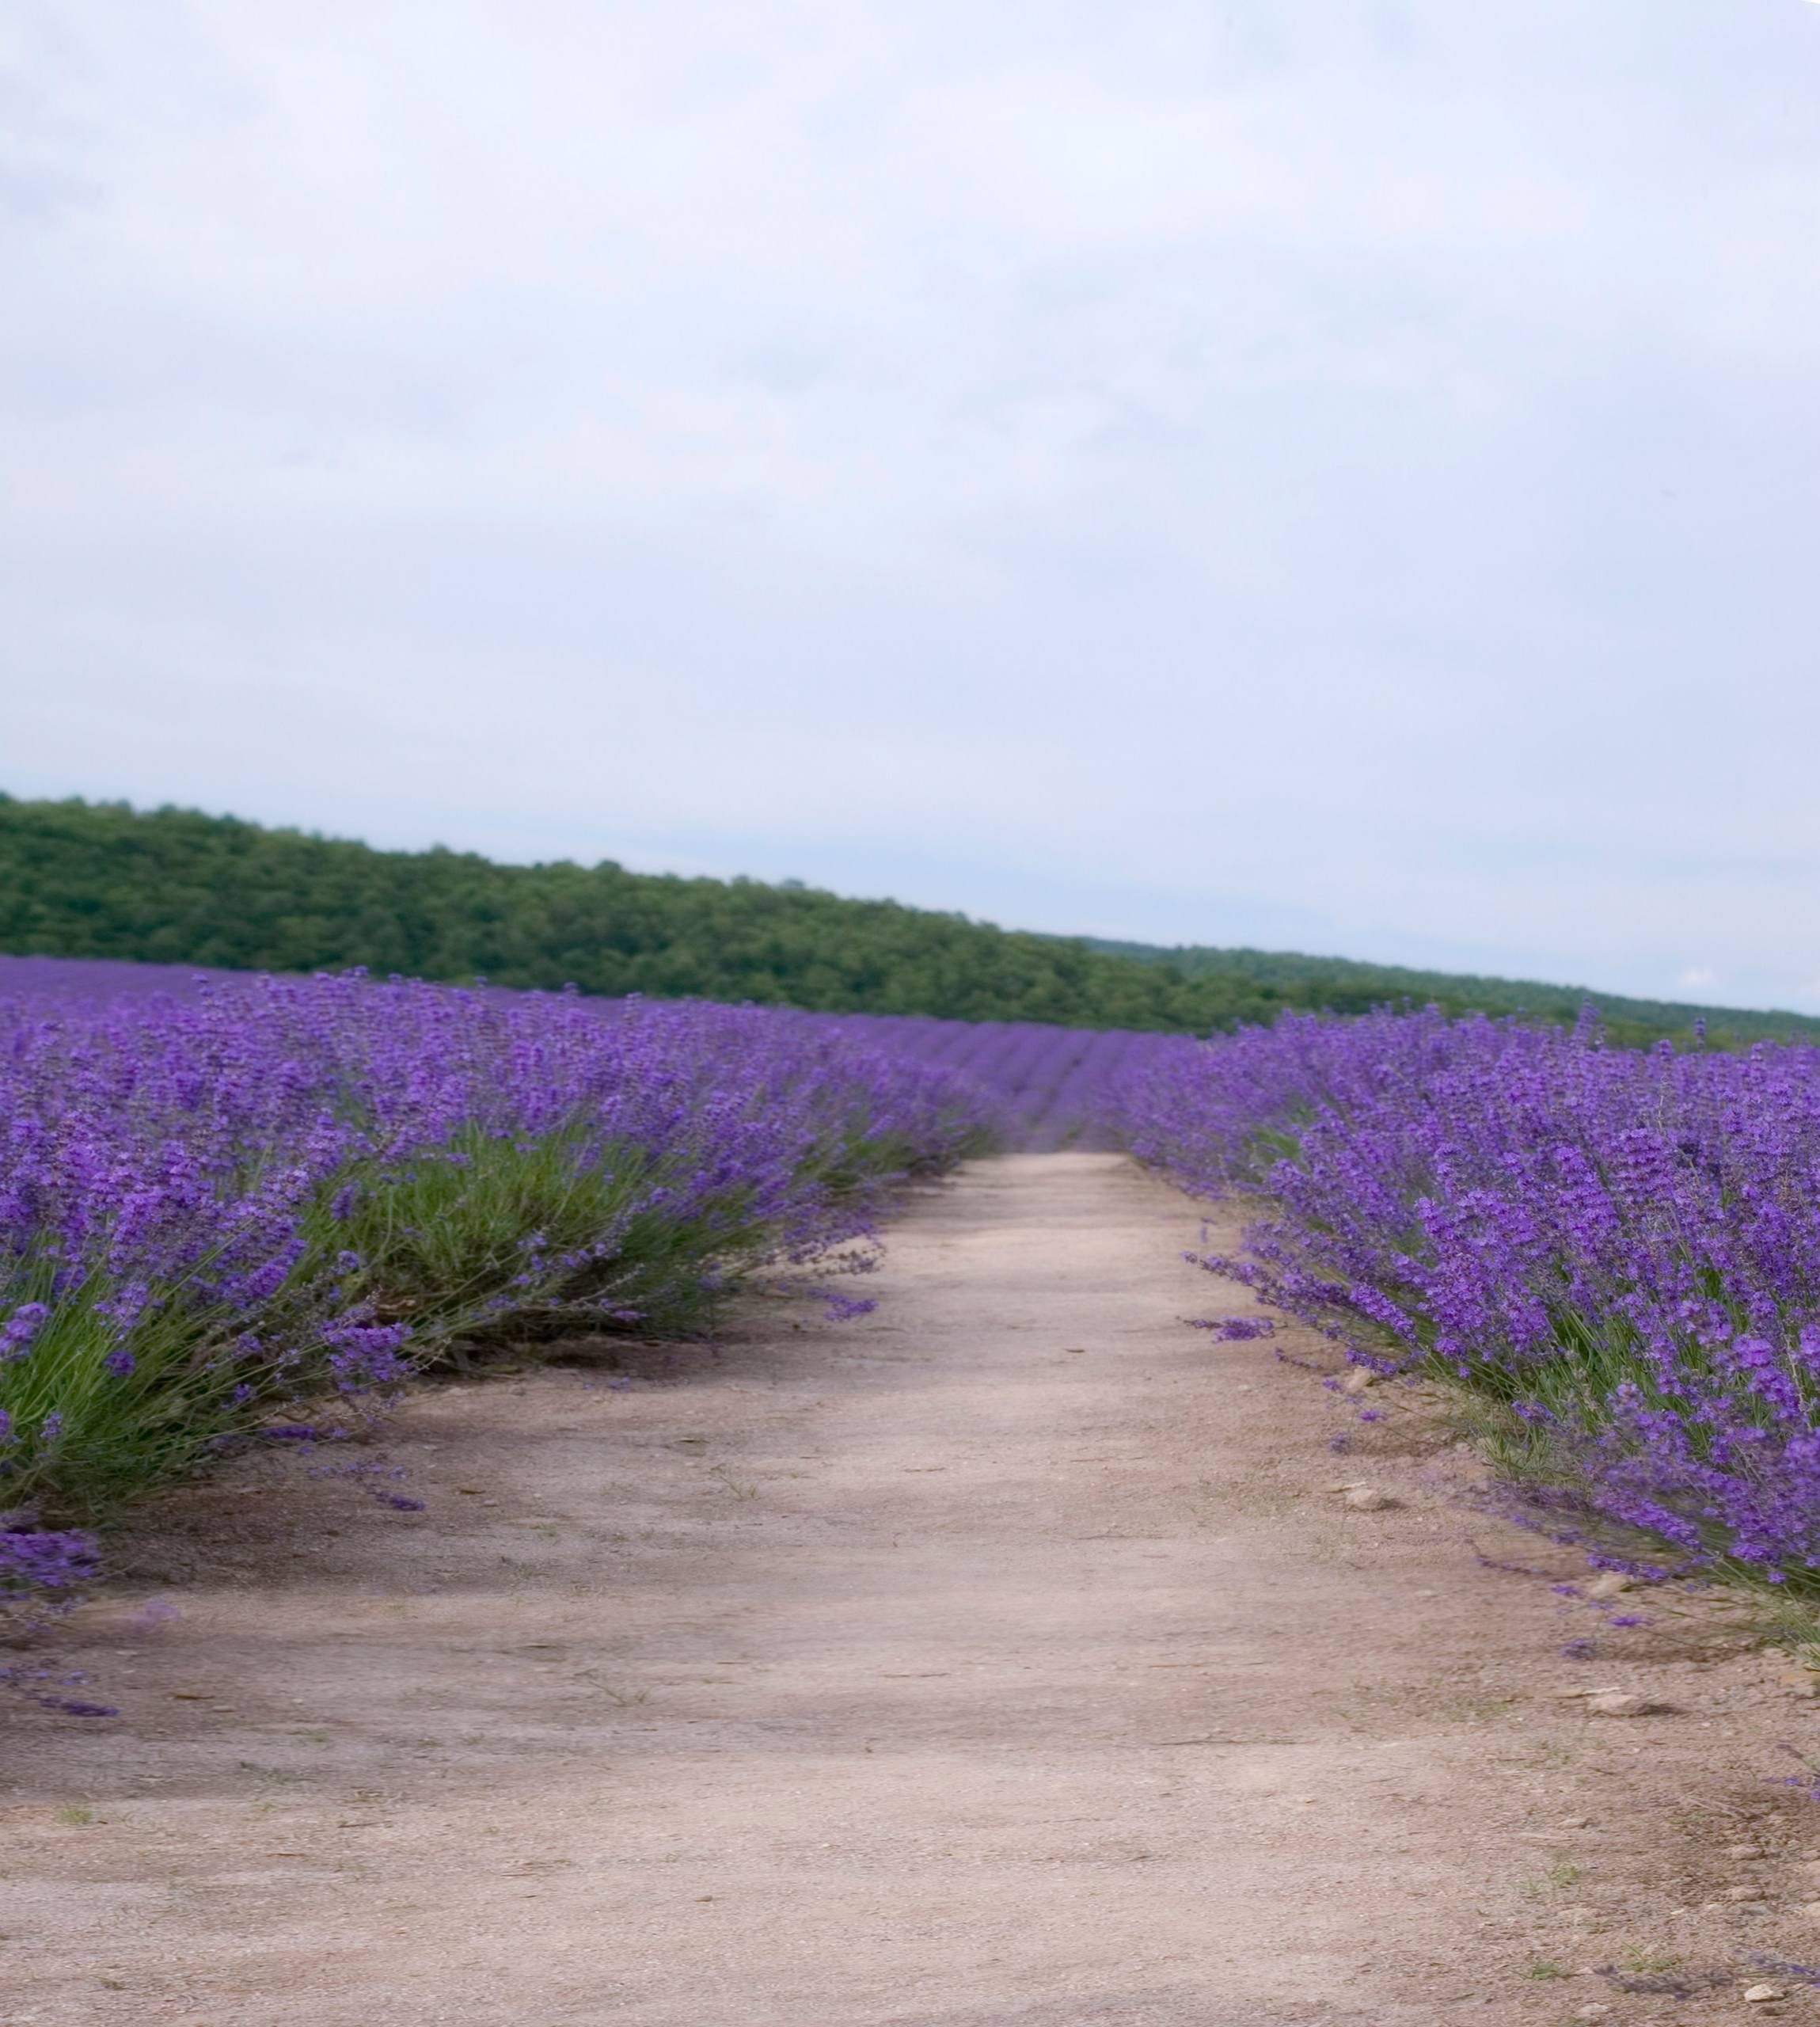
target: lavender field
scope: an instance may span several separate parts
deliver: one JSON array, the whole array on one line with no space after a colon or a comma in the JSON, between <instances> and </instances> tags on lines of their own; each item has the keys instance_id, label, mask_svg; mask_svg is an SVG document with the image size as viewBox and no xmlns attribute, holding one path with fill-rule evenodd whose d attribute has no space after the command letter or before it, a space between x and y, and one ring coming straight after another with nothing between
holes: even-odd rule
<instances>
[{"instance_id":1,"label":"lavender field","mask_svg":"<svg viewBox=\"0 0 1820 2027\"><path fill-rule=\"evenodd\" d=\"M1488 1903L1471 1865L1535 1799L1540 1763L1564 1811L1603 1772L1632 1823L1730 1778L1744 1798L1819 1784L1777 1770L1770 1702L1745 1744L1685 1714L1738 1709L1710 1626L1697 1649L1576 1574L1583 1557L1636 1579L1720 1578L1788 1601L1782 1637L1811 1638L1820 1515L1820 1049L1761 1045L1749 1055L1609 1048L1590 1015L1572 1031L1428 1013L1303 1017L1210 1040L324 978L276 979L28 963L1 966L0 1597L12 1637L0 1684L63 1771L28 1856L46 1877L104 1833L123 1871L253 1881L317 1857L329 1915L363 1934L369 1893L340 1869L349 1835L384 1835L387 1881L415 1881L408 1935L438 1957L492 1919L502 1875L552 1892L544 1870L486 1871L474 1856L536 1769L522 1848L579 1888L564 1922L595 1933L601 1826L632 1747L651 1786L624 1907L640 1909L679 1839L710 1854L677 1903L678 1949L736 1893L770 1925L781 1838L825 1851L828 1793L803 1767L853 1769L852 1821L956 1821L997 1769L1031 1781L1032 1679L1047 1667L1039 1777L1085 1820L1129 1824L1133 1737L1191 1750L1218 1698L1248 1725L1218 1763L1275 1846L1285 1719L1354 1824L1408 1825L1384 1793L1386 1751L1428 1782L1469 1911ZM1492 1462L1491 1505L1559 1545L1466 1557L1438 1523L1428 1459L1464 1424ZM206 1835L148 1843L138 1781L216 1754ZM872 1846L808 1885L842 1926L878 1919ZM754 1303L732 1344L710 1337L728 1299L758 1287L819 1300L834 1327ZM537 1342L619 1333L646 1341L599 1386L586 1346L534 1371ZM1270 1338L1297 1368L1322 1332L1369 1387L1288 1371L1260 1390ZM1424 1460L1382 1489L1328 1485L1324 1437L1382 1474L1410 1461L1384 1422ZM1504 1941L1506 1970L1527 1979L1560 1919L1522 1904ZM1602 1708L1661 1727L1599 1761L1583 1730ZM1329 1702L1336 1680L1408 1717L1388 1740ZM510 1349L510 1386L405 1387ZM1142 1849L1167 1851L1184 1821L1159 1776ZM1199 1869L1178 1896L1184 1953L1204 1930L1209 1888ZM1223 1199L1251 1218L1210 1251L1197 1204ZM411 1835L348 1806L383 1778ZM345 1980L311 1907L306 1976ZM1036 1156L908 1192L993 1147ZM1205 1659L1210 1627L1245 1660L1237 1687ZM1018 1873L1055 1892L1048 1827ZM911 1730L907 1767L878 1748L893 1725ZM399 1934L388 1932L375 1978L393 1988ZM1653 1962L1685 1923L1628 1945ZM1111 1687L1083 1725L1081 1681ZM1181 1187L1146 1187L1119 1149ZM977 1759L941 1760L961 1726Z\"/></svg>"},{"instance_id":2,"label":"lavender field","mask_svg":"<svg viewBox=\"0 0 1820 2027\"><path fill-rule=\"evenodd\" d=\"M847 1014L806 1017L860 1043L951 1071L973 1087L1000 1143L1022 1151L1049 1151L1066 1146L1107 1147L1115 1144L1099 1101L1127 1061L1159 1042L1154 1033L1073 1028L1043 1024L951 1020L925 1016ZM158 996L194 998L207 987L245 980L246 975L174 965L0 954L0 1000L30 999L63 1003ZM583 1002L599 1017L613 1018L626 1002L591 998ZM494 996L508 1000L522 995L502 991Z\"/></svg>"},{"instance_id":3,"label":"lavender field","mask_svg":"<svg viewBox=\"0 0 1820 2027\"><path fill-rule=\"evenodd\" d=\"M743 1278L759 1271L821 1288L834 1310L855 1307L878 1218L902 1181L944 1170L988 1135L990 1109L977 1086L937 1066L809 1016L690 1004L591 1003L576 996L491 994L362 979L182 981L174 993L129 967L80 973L28 960L7 968L28 987L0 998L0 1451L10 1511L0 1538L0 1589L42 1595L68 1590L93 1567L93 1540L72 1523L105 1516L129 1496L248 1441L316 1439L358 1426L450 1346L580 1330L697 1331Z\"/></svg>"},{"instance_id":4,"label":"lavender field","mask_svg":"<svg viewBox=\"0 0 1820 2027\"><path fill-rule=\"evenodd\" d=\"M1439 1381L1469 1397L1513 1515L1625 1565L1742 1576L1801 1592L1820 1563L1820 1049L1761 1044L1747 1055L1609 1048L1590 1016L1575 1032L1424 1012L1341 1021L1303 1014L1211 1041L1044 1026L610 1000L342 979L274 980L159 967L0 957L6 1146L0 1155L0 1428L11 1514L0 1581L38 1595L74 1584L93 1559L82 1522L232 1446L351 1428L450 1347L582 1330L698 1331L748 1275L785 1272L850 1309L894 1189L980 1148L1126 1147L1196 1196L1248 1197L1260 1210L1244 1255L1204 1263L1336 1340L1373 1382Z\"/></svg>"},{"instance_id":5,"label":"lavender field","mask_svg":"<svg viewBox=\"0 0 1820 2027\"><path fill-rule=\"evenodd\" d=\"M1590 1014L1574 1032L1482 1019L1450 1021L1431 1012L1337 1021L1297 1015L1210 1045L1162 1042L1126 1071L1110 1097L1109 1119L1136 1153L1203 1197L1241 1193L1260 1207L1243 1257L1203 1263L1339 1341L1357 1364L1386 1379L1440 1379L1481 1405L1479 1428L1503 1474L1506 1511L1621 1567L1740 1577L1811 1595L1820 1576L1820 1048L1759 1044L1746 1055L1607 1049Z\"/></svg>"},{"instance_id":6,"label":"lavender field","mask_svg":"<svg viewBox=\"0 0 1820 2027\"><path fill-rule=\"evenodd\" d=\"M1003 1144L1020 1152L1047 1152L1068 1147L1105 1149L1119 1144L1104 1099L1119 1076L1167 1040L1151 1033L1074 1029L1032 1023L969 1022L921 1016L833 1016L841 1030L878 1046L953 1072L978 1090Z\"/></svg>"}]
</instances>

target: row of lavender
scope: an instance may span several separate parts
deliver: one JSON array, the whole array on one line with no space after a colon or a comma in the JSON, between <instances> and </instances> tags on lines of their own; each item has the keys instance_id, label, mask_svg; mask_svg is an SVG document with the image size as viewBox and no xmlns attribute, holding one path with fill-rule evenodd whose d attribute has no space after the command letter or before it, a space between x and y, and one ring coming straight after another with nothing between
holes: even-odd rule
<instances>
[{"instance_id":1,"label":"row of lavender","mask_svg":"<svg viewBox=\"0 0 1820 2027\"><path fill-rule=\"evenodd\" d=\"M497 994L356 979L226 981L148 994L146 977L57 976L15 960L0 1007L0 1459L10 1515L0 1532L0 1590L55 1591L82 1576L91 1551L87 1536L36 1523L35 1506L78 1519L240 1441L313 1432L329 1404L357 1417L451 1343L604 1327L670 1332L699 1327L739 1277L761 1267L828 1277L859 1270L886 1192L907 1176L946 1168L982 1138L986 1109L975 1087L902 1049L879 1048L828 1021L785 1012Z\"/></svg>"},{"instance_id":2,"label":"row of lavender","mask_svg":"<svg viewBox=\"0 0 1820 2027\"><path fill-rule=\"evenodd\" d=\"M1297 1014L1214 1044L1162 1042L1129 1067L1112 1097L1113 1119L1134 1150L1203 1196L1241 1192L1260 1200L1244 1258L1205 1263L1248 1282L1267 1302L1329 1333L1379 1372L1445 1379L1478 1401L1510 1510L1606 1561L1751 1577L1811 1593L1820 1576L1820 1048L1761 1044L1746 1055L1606 1049L1590 1017L1573 1033L1484 1019L1450 1021L1433 1011L1339 1021Z\"/></svg>"},{"instance_id":3,"label":"row of lavender","mask_svg":"<svg viewBox=\"0 0 1820 2027\"><path fill-rule=\"evenodd\" d=\"M1418 1013L1341 1023L1302 1015L1213 1044L1022 1025L671 1006L350 982L203 981L180 969L0 959L0 1100L9 1137L0 1163L0 1453L15 1504L44 1493L98 1503L325 1393L369 1399L442 1344L499 1329L693 1326L750 1266L828 1257L868 1231L883 1190L902 1174L945 1166L990 1124L1013 1147L1127 1144L1199 1194L1245 1190L1269 1203L1244 1261L1213 1261L1384 1371L1443 1375L1489 1405L1493 1443L1533 1518L1670 1550L1684 1562L1809 1583L1820 1549L1820 1051L1791 1046L1735 1056L1607 1051L1597 1036ZM79 1543L19 1527L0 1540L14 1574L56 1581L79 1561Z\"/></svg>"},{"instance_id":4,"label":"row of lavender","mask_svg":"<svg viewBox=\"0 0 1820 2027\"><path fill-rule=\"evenodd\" d=\"M854 1014L824 1017L825 1025L857 1040L948 1070L975 1088L1001 1142L1021 1151L1051 1151L1067 1147L1108 1148L1115 1144L1102 1113L1101 1095L1129 1059L1154 1044L1157 1036L1124 1030L1100 1031L1027 1022L970 1021L927 1016ZM0 954L0 996L67 1003L158 994L192 998L211 986L245 981L245 975L173 965ZM596 999L587 1002L594 1012L611 1018L621 1002Z\"/></svg>"},{"instance_id":5,"label":"row of lavender","mask_svg":"<svg viewBox=\"0 0 1820 2027\"><path fill-rule=\"evenodd\" d=\"M1096 1031L1033 1023L973 1022L920 1016L831 1016L841 1031L954 1072L978 1089L997 1124L1001 1142L1020 1152L1051 1152L1066 1147L1106 1149L1117 1145L1105 1115L1104 1096L1126 1066L1160 1042L1161 1036L1120 1030Z\"/></svg>"}]
</instances>

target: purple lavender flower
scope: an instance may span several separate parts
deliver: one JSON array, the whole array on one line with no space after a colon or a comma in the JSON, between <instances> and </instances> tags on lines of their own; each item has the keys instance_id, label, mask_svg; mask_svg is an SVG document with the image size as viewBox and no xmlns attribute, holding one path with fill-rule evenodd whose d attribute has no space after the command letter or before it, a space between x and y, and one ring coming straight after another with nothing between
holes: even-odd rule
<instances>
[{"instance_id":1,"label":"purple lavender flower","mask_svg":"<svg viewBox=\"0 0 1820 2027\"><path fill-rule=\"evenodd\" d=\"M1194 1319L1193 1327L1206 1330L1218 1341L1245 1341L1262 1339L1272 1336L1278 1326L1273 1319L1245 1317L1232 1317L1218 1319Z\"/></svg>"},{"instance_id":2,"label":"purple lavender flower","mask_svg":"<svg viewBox=\"0 0 1820 2027\"><path fill-rule=\"evenodd\" d=\"M0 1360L24 1357L48 1316L48 1308L43 1302L33 1301L20 1303L0 1329Z\"/></svg>"},{"instance_id":3,"label":"purple lavender flower","mask_svg":"<svg viewBox=\"0 0 1820 2027\"><path fill-rule=\"evenodd\" d=\"M67 1592L93 1577L98 1567L98 1547L93 1536L80 1531L40 1530L30 1515L0 1515L0 1597L9 1593Z\"/></svg>"},{"instance_id":4,"label":"purple lavender flower","mask_svg":"<svg viewBox=\"0 0 1820 2027\"><path fill-rule=\"evenodd\" d=\"M1653 1545L1656 1567L1750 1574L1773 1585L1820 1566L1820 1049L1761 1044L1745 1054L1610 1048L1590 1014L1569 1032L1480 1017L1453 1021L1431 1010L1343 1021L1298 1014L1209 1044L1162 1040L1126 1063L1107 1097L1106 1116L1139 1154L1207 1197L1242 1189L1264 1204L1240 1257L1201 1261L1382 1369L1415 1370L1491 1397L1535 1465L1497 1495L1507 1515L1593 1549Z\"/></svg>"},{"instance_id":5,"label":"purple lavender flower","mask_svg":"<svg viewBox=\"0 0 1820 2027\"><path fill-rule=\"evenodd\" d=\"M464 1332L690 1327L754 1271L861 1273L878 1216L903 1179L941 1171L975 1143L990 1101L948 1059L976 1033L959 1024L872 1023L766 1010L462 991L361 977L192 981L186 974L163 994L20 994L0 1011L0 1419L9 1487L66 1493L89 1455L83 1416L122 1405L86 1385L96 1367L135 1382L131 1398L204 1460L245 1440L329 1440L313 1404L338 1392L346 1422L396 1390L418 1362ZM483 1248L452 1271L435 1249L467 1230L462 1189L481 1187L493 1159L517 1164L497 1200L524 1185L525 1230L505 1240L508 1273ZM1120 1055L1101 1037L1017 1029L1014 1048L1057 1070L1043 1104L1058 1101L1060 1082ZM32 1562L23 1529L6 1550L16 1576ZM555 1222L578 1202L600 1207L568 1228ZM61 1567L53 1531L45 1534L44 1569ZM869 1304L841 1292L836 1313L857 1314Z\"/></svg>"}]
</instances>

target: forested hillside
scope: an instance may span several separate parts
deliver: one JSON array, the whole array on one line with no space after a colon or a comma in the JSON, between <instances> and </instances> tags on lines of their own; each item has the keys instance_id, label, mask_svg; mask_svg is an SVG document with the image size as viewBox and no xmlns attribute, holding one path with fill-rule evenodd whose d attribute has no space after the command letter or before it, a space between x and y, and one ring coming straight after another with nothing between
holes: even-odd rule
<instances>
[{"instance_id":1,"label":"forested hillside","mask_svg":"<svg viewBox=\"0 0 1820 2027\"><path fill-rule=\"evenodd\" d=\"M1712 1031L1735 1041L1820 1033L1820 1018L1788 1012L1750 1012L1693 1003L1640 999L1578 986L1428 971L1327 956L1195 945L1168 946L1090 937L1081 939L1095 952L1156 964L1190 979L1217 977L1294 995L1312 987L1321 1003L1343 1010L1408 1000L1503 1013L1524 1013L1549 1021L1571 1021L1589 999L1598 1005L1613 1033L1630 1040L1643 1033L1679 1035L1704 1019Z\"/></svg>"},{"instance_id":2,"label":"forested hillside","mask_svg":"<svg viewBox=\"0 0 1820 2027\"><path fill-rule=\"evenodd\" d=\"M808 1009L1052 1022L1084 1027L1199 1031L1270 1020L1284 1006L1358 1013L1389 996L1434 999L1450 1010L1522 1005L1571 1018L1579 994L1324 960L1237 953L1112 946L998 929L963 917L789 886L630 873L615 864L510 865L444 849L405 853L173 808L139 813L123 804L0 799L0 951L299 972L355 966L443 981L485 977L500 985L791 1004ZM1608 1001L1626 1034L1683 1031L1698 1010ZM1727 1014L1714 1017L1741 1035L1820 1024Z\"/></svg>"},{"instance_id":3,"label":"forested hillside","mask_svg":"<svg viewBox=\"0 0 1820 2027\"><path fill-rule=\"evenodd\" d=\"M1077 942L1001 930L955 915L762 883L632 873L614 864L509 865L457 851L398 852L173 808L139 813L123 805L0 799L0 950L302 972L363 964L380 973L554 988L572 981L588 992L785 1003L823 1010L930 1014L966 1019L1016 1019L1103 1028L1190 1030L1270 1018L1281 1004L1313 1005L1319 996L1216 977L1187 981L1171 968L1095 953Z\"/></svg>"}]
</instances>

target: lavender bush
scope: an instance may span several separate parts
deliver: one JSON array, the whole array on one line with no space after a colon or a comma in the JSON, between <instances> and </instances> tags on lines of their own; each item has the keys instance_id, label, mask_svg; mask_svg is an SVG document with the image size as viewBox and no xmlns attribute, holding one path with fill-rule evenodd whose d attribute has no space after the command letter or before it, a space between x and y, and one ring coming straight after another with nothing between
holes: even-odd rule
<instances>
[{"instance_id":1,"label":"lavender bush","mask_svg":"<svg viewBox=\"0 0 1820 2027\"><path fill-rule=\"evenodd\" d=\"M1130 1064L1108 1096L1108 1118L1138 1154L1203 1196L1246 1192L1262 1200L1242 1258L1204 1263L1246 1281L1267 1302L1336 1336L1357 1362L1447 1381L1482 1402L1513 1508L1560 1536L1668 1565L1820 1591L1820 1048L1761 1044L1745 1055L1609 1049L1590 1014L1572 1033L1483 1018L1450 1021L1432 1010L1340 1021L1301 1014L1214 1042L1159 1041Z\"/></svg>"},{"instance_id":2,"label":"lavender bush","mask_svg":"<svg viewBox=\"0 0 1820 2027\"><path fill-rule=\"evenodd\" d=\"M921 1016L850 1015L827 1017L846 1033L961 1074L982 1092L1002 1142L1020 1151L1046 1152L1068 1147L1103 1150L1116 1145L1100 1113L1100 1096L1127 1063L1157 1044L1161 1037L1143 1032L1073 1029L1040 1023L972 1022Z\"/></svg>"},{"instance_id":3,"label":"lavender bush","mask_svg":"<svg viewBox=\"0 0 1820 2027\"><path fill-rule=\"evenodd\" d=\"M1159 1043L1155 1033L1081 1029L1033 1022L972 1021L918 1015L844 1014L815 1017L821 1026L873 1048L942 1067L974 1087L1001 1143L1021 1151L1049 1151L1066 1147L1107 1149L1116 1144L1100 1113L1100 1095L1129 1061ZM192 999L211 984L248 981L252 975L161 964L0 954L0 999L21 996L66 1002L158 994ZM610 1018L623 1002L596 997L586 1002L596 1014ZM492 996L515 999L521 995L500 991Z\"/></svg>"},{"instance_id":4,"label":"lavender bush","mask_svg":"<svg viewBox=\"0 0 1820 2027\"><path fill-rule=\"evenodd\" d=\"M944 1169L978 1140L981 1105L971 1088L943 1072L788 1012L470 991L350 978L207 983L177 994L34 991L0 1002L0 1594L43 1593L80 1576L91 1550L80 1535L34 1524L31 1507L79 1519L253 1432L281 1432L285 1415L321 1421L323 1401L371 1404L451 1346L492 1335L633 1326L649 1332L697 1328L740 1276L761 1268L856 1268L886 1192L906 1176Z\"/></svg>"}]
</instances>

